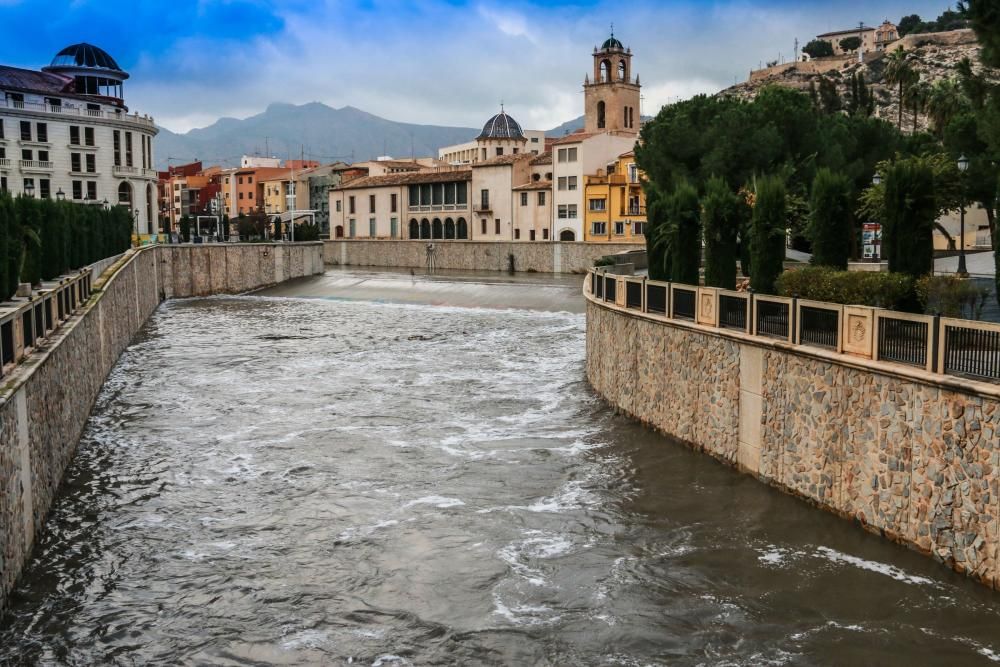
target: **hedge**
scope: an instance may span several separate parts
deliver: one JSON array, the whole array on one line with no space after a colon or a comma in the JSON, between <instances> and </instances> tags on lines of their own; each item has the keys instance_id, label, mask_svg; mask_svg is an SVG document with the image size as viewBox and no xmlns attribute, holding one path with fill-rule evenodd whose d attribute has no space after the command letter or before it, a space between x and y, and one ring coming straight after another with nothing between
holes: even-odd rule
<instances>
[{"instance_id":1,"label":"hedge","mask_svg":"<svg viewBox=\"0 0 1000 667\"><path fill-rule=\"evenodd\" d=\"M0 195L0 301L13 297L19 282L29 282L34 285L125 251L131 246L133 229L131 216L126 208L116 207L106 210L100 207L19 196L15 199L4 191Z\"/></svg>"},{"instance_id":2,"label":"hedge","mask_svg":"<svg viewBox=\"0 0 1000 667\"><path fill-rule=\"evenodd\" d=\"M914 280L908 275L899 273L839 271L825 267L809 267L785 271L775 282L778 295L849 305L860 305L899 310L907 308L914 292Z\"/></svg>"}]
</instances>

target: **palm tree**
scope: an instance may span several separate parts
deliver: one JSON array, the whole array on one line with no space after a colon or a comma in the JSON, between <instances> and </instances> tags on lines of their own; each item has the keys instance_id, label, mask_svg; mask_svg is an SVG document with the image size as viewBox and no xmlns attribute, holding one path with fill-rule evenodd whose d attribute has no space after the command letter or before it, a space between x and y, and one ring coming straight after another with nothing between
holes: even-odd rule
<instances>
[{"instance_id":1,"label":"palm tree","mask_svg":"<svg viewBox=\"0 0 1000 667\"><path fill-rule=\"evenodd\" d=\"M902 131L902 121L904 101L904 87L910 83L914 75L913 70L908 62L906 53L902 46L900 46L888 56L888 63L885 70L885 79L888 84L898 86L899 113L898 120L898 128Z\"/></svg>"},{"instance_id":2,"label":"palm tree","mask_svg":"<svg viewBox=\"0 0 1000 667\"><path fill-rule=\"evenodd\" d=\"M913 110L913 134L917 134L917 124L919 115L926 105L930 95L931 87L925 82L920 80L919 73L914 73L914 80L905 92L904 100Z\"/></svg>"},{"instance_id":3,"label":"palm tree","mask_svg":"<svg viewBox=\"0 0 1000 667\"><path fill-rule=\"evenodd\" d=\"M935 133L939 138L943 136L945 128L954 116L963 108L963 92L960 85L953 79L943 79L937 81L930 89L926 103L927 111Z\"/></svg>"}]
</instances>

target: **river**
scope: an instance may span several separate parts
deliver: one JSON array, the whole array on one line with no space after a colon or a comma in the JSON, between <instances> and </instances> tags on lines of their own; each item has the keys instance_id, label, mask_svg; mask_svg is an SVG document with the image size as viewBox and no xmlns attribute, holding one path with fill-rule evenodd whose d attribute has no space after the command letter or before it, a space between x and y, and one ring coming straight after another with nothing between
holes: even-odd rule
<instances>
[{"instance_id":1,"label":"river","mask_svg":"<svg viewBox=\"0 0 1000 667\"><path fill-rule=\"evenodd\" d=\"M584 375L584 318L579 277L442 275L432 278L404 273L339 270L253 296L181 300L164 303L120 360L98 399L47 526L0 628L0 653L7 664L416 665L722 665L987 664L1000 660L1000 596L930 560L794 499L617 415L590 391Z\"/></svg>"}]
</instances>

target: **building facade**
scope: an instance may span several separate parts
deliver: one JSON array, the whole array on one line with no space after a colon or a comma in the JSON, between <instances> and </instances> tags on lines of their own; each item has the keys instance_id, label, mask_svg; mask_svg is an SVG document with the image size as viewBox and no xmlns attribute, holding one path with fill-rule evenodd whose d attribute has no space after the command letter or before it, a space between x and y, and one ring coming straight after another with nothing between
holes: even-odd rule
<instances>
[{"instance_id":1,"label":"building facade","mask_svg":"<svg viewBox=\"0 0 1000 667\"><path fill-rule=\"evenodd\" d=\"M34 197L64 199L86 204L127 207L135 222L135 232L140 235L155 233L158 219L157 172L154 168L153 140L158 131L152 118L129 112L124 100L124 82L128 77L111 56L97 47L82 43L67 47L58 53L50 64L39 71L0 66L0 189Z\"/></svg>"},{"instance_id":2,"label":"building facade","mask_svg":"<svg viewBox=\"0 0 1000 667\"><path fill-rule=\"evenodd\" d=\"M629 151L595 175L587 175L585 192L586 206L584 233L584 241L595 243L645 243L646 213L645 197L642 186L642 175L636 166L634 152Z\"/></svg>"}]
</instances>

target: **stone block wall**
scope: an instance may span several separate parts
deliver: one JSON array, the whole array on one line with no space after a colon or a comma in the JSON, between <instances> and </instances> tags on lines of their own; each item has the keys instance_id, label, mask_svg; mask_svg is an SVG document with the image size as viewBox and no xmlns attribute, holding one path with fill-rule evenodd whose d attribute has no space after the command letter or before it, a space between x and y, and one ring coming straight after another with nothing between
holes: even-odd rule
<instances>
[{"instance_id":1,"label":"stone block wall","mask_svg":"<svg viewBox=\"0 0 1000 667\"><path fill-rule=\"evenodd\" d=\"M595 260L606 255L645 249L643 244L597 244L577 242L528 242L434 241L434 266L439 269L509 271L510 255L514 256L515 271L549 273L584 273L593 266ZM391 240L338 239L324 242L324 261L331 265L406 268L425 268L427 264L427 241Z\"/></svg>"},{"instance_id":2,"label":"stone block wall","mask_svg":"<svg viewBox=\"0 0 1000 667\"><path fill-rule=\"evenodd\" d=\"M164 298L243 292L323 271L321 243L306 244L249 244L149 247L128 256L110 270L103 283L96 277L92 298L5 378L0 393L0 610L14 585L43 525L103 382L123 351Z\"/></svg>"},{"instance_id":3,"label":"stone block wall","mask_svg":"<svg viewBox=\"0 0 1000 667\"><path fill-rule=\"evenodd\" d=\"M992 587L1000 587L1000 470L1000 391L963 391L928 374L886 371L886 366L859 360L841 363L780 343L771 343L733 332L724 333L651 317L589 301L587 312L587 376L594 389L616 407L667 434L708 453L786 491L864 525L868 529L915 548Z\"/></svg>"}]
</instances>

